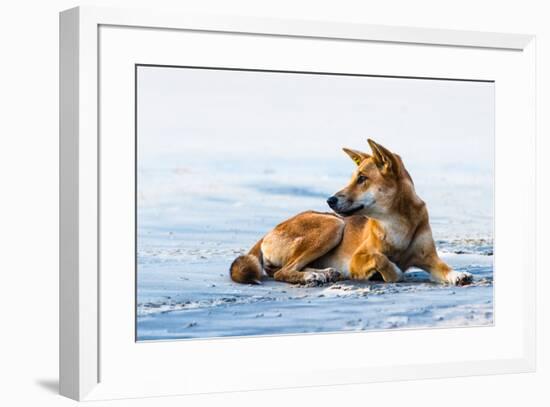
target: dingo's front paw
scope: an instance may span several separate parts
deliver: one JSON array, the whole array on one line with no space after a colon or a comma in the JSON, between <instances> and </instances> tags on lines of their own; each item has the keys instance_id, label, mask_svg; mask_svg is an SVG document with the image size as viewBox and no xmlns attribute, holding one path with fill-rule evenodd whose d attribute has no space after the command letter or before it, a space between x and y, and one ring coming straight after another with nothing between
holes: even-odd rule
<instances>
[{"instance_id":1,"label":"dingo's front paw","mask_svg":"<svg viewBox=\"0 0 550 407\"><path fill-rule=\"evenodd\" d=\"M471 284L473 281L473 276L471 273L465 272L457 272L453 270L448 273L445 277L445 278L444 282L452 285L456 285L459 286Z\"/></svg>"}]
</instances>

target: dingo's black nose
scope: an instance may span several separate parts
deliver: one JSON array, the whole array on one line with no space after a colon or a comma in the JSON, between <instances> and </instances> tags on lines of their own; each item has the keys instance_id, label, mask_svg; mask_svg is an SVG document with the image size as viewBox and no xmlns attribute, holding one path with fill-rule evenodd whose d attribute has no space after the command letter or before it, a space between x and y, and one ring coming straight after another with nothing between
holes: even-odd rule
<instances>
[{"instance_id":1,"label":"dingo's black nose","mask_svg":"<svg viewBox=\"0 0 550 407\"><path fill-rule=\"evenodd\" d=\"M336 205L338 201L338 198L335 196L331 196L331 197L327 199L327 204L330 206L328 207L334 208Z\"/></svg>"}]
</instances>

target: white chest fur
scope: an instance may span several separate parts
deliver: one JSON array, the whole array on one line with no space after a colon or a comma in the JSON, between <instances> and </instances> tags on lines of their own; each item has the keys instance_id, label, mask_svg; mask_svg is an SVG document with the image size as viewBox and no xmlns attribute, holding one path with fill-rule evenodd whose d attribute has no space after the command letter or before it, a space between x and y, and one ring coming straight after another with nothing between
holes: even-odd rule
<instances>
[{"instance_id":1,"label":"white chest fur","mask_svg":"<svg viewBox=\"0 0 550 407\"><path fill-rule=\"evenodd\" d=\"M397 219L391 219L393 220L382 221L378 221L381 228L378 232L378 238L395 249L399 249L404 250L409 246L411 238L410 227L409 225L402 221Z\"/></svg>"}]
</instances>

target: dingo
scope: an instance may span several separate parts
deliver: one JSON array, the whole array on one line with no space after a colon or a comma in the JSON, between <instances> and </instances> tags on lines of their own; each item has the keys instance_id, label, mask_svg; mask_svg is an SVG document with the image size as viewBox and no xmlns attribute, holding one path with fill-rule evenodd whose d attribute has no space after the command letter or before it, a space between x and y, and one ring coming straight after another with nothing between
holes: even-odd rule
<instances>
[{"instance_id":1,"label":"dingo","mask_svg":"<svg viewBox=\"0 0 550 407\"><path fill-rule=\"evenodd\" d=\"M401 281L404 272L411 267L417 267L429 272L433 281L457 285L469 284L472 280L472 274L465 272L456 272L439 258L432 235L426 204L416 194L413 182L400 157L382 146L369 139L372 155L345 148L343 149L358 166L348 185L328 199L327 203L337 214L309 211L298 214L278 225L255 244L247 255L238 256L230 266L230 277L238 283L259 283L265 273L276 280L297 284L320 284L345 279L369 280L377 273L387 282Z\"/></svg>"}]
</instances>

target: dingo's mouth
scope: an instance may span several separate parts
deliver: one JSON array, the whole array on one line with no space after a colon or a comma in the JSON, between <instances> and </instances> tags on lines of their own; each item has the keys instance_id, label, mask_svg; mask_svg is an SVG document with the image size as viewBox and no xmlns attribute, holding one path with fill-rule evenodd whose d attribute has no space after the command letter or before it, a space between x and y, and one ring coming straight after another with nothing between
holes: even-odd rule
<instances>
[{"instance_id":1,"label":"dingo's mouth","mask_svg":"<svg viewBox=\"0 0 550 407\"><path fill-rule=\"evenodd\" d=\"M343 216L350 216L362 209L364 208L364 205L363 205L358 206L358 207L343 211L335 211L339 214Z\"/></svg>"}]
</instances>

